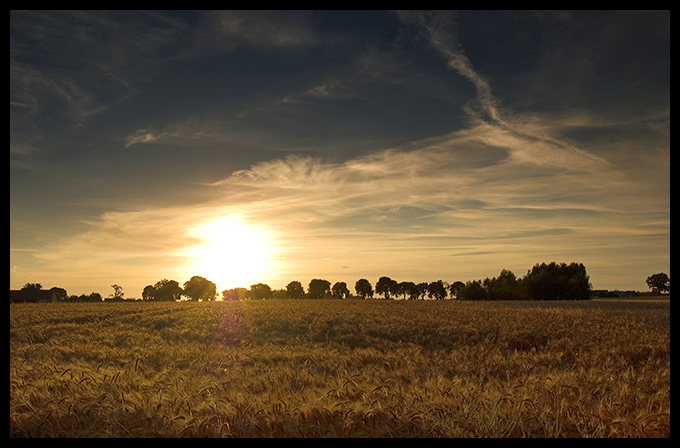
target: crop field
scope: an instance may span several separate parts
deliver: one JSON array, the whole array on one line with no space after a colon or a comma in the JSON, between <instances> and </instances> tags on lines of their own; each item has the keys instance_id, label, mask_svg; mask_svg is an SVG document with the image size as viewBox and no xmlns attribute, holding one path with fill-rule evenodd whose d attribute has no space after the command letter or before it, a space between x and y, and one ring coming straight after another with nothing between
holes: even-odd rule
<instances>
[{"instance_id":1,"label":"crop field","mask_svg":"<svg viewBox=\"0 0 680 448\"><path fill-rule=\"evenodd\" d=\"M10 304L10 437L670 437L670 299L599 300L572 302L491 302L347 300L282 300L227 302Z\"/></svg>"}]
</instances>

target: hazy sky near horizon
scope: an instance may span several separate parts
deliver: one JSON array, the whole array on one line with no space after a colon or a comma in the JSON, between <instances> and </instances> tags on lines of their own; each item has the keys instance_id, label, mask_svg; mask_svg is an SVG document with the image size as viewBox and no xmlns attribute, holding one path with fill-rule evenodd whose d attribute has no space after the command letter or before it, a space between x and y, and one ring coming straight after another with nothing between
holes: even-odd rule
<instances>
[{"instance_id":1,"label":"hazy sky near horizon","mask_svg":"<svg viewBox=\"0 0 680 448\"><path fill-rule=\"evenodd\" d=\"M522 277L536 262L583 262L595 288L646 290L645 277L658 272L670 273L670 12L480 11L152 11L10 11L10 289L32 282L65 288L69 293L112 292L111 283L122 285L127 297L140 297L142 288L165 277L183 283L195 274L216 282L219 290L262 282L279 289L294 279L306 286L313 277L346 282L351 290L359 277L375 282L383 274L399 281L470 280L498 275L505 268Z\"/></svg>"}]
</instances>

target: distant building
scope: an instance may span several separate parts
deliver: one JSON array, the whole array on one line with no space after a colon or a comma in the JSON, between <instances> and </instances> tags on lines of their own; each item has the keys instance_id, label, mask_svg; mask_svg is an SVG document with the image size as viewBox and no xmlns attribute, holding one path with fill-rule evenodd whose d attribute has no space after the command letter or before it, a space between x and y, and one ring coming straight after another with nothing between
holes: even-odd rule
<instances>
[{"instance_id":1,"label":"distant building","mask_svg":"<svg viewBox=\"0 0 680 448\"><path fill-rule=\"evenodd\" d=\"M614 290L611 292L617 297L621 298L625 298L636 297L638 294L634 291L628 290L624 291Z\"/></svg>"},{"instance_id":2,"label":"distant building","mask_svg":"<svg viewBox=\"0 0 680 448\"><path fill-rule=\"evenodd\" d=\"M56 293L52 290L23 289L21 290L10 290L10 303L31 303L52 302L56 301Z\"/></svg>"},{"instance_id":3,"label":"distant building","mask_svg":"<svg viewBox=\"0 0 680 448\"><path fill-rule=\"evenodd\" d=\"M637 297L639 294L635 291L629 290L623 291L615 290L611 291L607 290L591 290L591 298L626 298Z\"/></svg>"}]
</instances>

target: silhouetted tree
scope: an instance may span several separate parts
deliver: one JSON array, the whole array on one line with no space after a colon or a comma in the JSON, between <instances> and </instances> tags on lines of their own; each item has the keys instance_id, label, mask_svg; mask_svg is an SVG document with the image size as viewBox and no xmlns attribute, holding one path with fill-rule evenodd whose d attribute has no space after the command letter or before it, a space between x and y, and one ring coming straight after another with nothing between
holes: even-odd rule
<instances>
[{"instance_id":1,"label":"silhouetted tree","mask_svg":"<svg viewBox=\"0 0 680 448\"><path fill-rule=\"evenodd\" d=\"M374 291L370 282L366 279L362 279L357 280L355 284L355 288L356 294L364 299L373 297Z\"/></svg>"},{"instance_id":2,"label":"silhouetted tree","mask_svg":"<svg viewBox=\"0 0 680 448\"><path fill-rule=\"evenodd\" d=\"M320 299L325 297L330 291L330 282L326 280L318 279L312 279L309 284L308 289L308 296L312 299Z\"/></svg>"},{"instance_id":3,"label":"silhouetted tree","mask_svg":"<svg viewBox=\"0 0 680 448\"><path fill-rule=\"evenodd\" d=\"M510 270L503 269L499 275L500 276L490 279L488 278L484 280L483 284L487 292L487 300L518 300L522 298L520 284L514 274Z\"/></svg>"},{"instance_id":4,"label":"silhouetted tree","mask_svg":"<svg viewBox=\"0 0 680 448\"><path fill-rule=\"evenodd\" d=\"M241 287L231 289L222 291L222 295L223 301L236 301L244 299L248 297L248 289Z\"/></svg>"},{"instance_id":5,"label":"silhouetted tree","mask_svg":"<svg viewBox=\"0 0 680 448\"><path fill-rule=\"evenodd\" d=\"M417 299L419 295L419 291L417 285L413 282L405 281L398 283L397 288L398 294L402 295L403 298L413 300Z\"/></svg>"},{"instance_id":6,"label":"silhouetted tree","mask_svg":"<svg viewBox=\"0 0 680 448\"><path fill-rule=\"evenodd\" d=\"M297 281L291 281L286 287L287 296L293 299L298 299L304 297L304 290L301 282Z\"/></svg>"},{"instance_id":7,"label":"silhouetted tree","mask_svg":"<svg viewBox=\"0 0 680 448\"><path fill-rule=\"evenodd\" d=\"M487 300L488 298L486 289L482 285L481 280L467 281L465 285L458 293L458 299L463 300Z\"/></svg>"},{"instance_id":8,"label":"silhouetted tree","mask_svg":"<svg viewBox=\"0 0 680 448\"><path fill-rule=\"evenodd\" d=\"M428 286L428 296L436 300L442 300L446 298L447 292L442 280L431 282Z\"/></svg>"},{"instance_id":9,"label":"silhouetted tree","mask_svg":"<svg viewBox=\"0 0 680 448\"><path fill-rule=\"evenodd\" d=\"M345 282L336 282L333 286L331 290L333 297L334 297L338 299L345 299L350 296L350 292Z\"/></svg>"},{"instance_id":10,"label":"silhouetted tree","mask_svg":"<svg viewBox=\"0 0 680 448\"><path fill-rule=\"evenodd\" d=\"M590 299L591 291L591 287L587 273L584 265L580 263L572 263L568 265L564 263L559 264L552 262L548 264L543 263L535 265L527 274L522 281L523 286L529 298L535 300L585 300Z\"/></svg>"},{"instance_id":11,"label":"silhouetted tree","mask_svg":"<svg viewBox=\"0 0 680 448\"><path fill-rule=\"evenodd\" d=\"M146 301L155 300L155 290L154 286L150 285L146 285L148 286L145 286L142 292L142 299Z\"/></svg>"},{"instance_id":12,"label":"silhouetted tree","mask_svg":"<svg viewBox=\"0 0 680 448\"><path fill-rule=\"evenodd\" d=\"M376 284L376 293L383 295L386 300L390 299L391 294L396 294L398 285L396 281L386 276L384 276L379 278L378 282Z\"/></svg>"},{"instance_id":13,"label":"silhouetted tree","mask_svg":"<svg viewBox=\"0 0 680 448\"><path fill-rule=\"evenodd\" d=\"M458 295L461 290L465 287L465 284L461 281L456 281L449 285L449 293L451 297L455 297L458 298Z\"/></svg>"},{"instance_id":14,"label":"silhouetted tree","mask_svg":"<svg viewBox=\"0 0 680 448\"><path fill-rule=\"evenodd\" d=\"M178 282L171 280L164 279L160 281L155 285L156 289L156 294L157 300L166 301L175 301L180 300L183 293L183 291Z\"/></svg>"},{"instance_id":15,"label":"silhouetted tree","mask_svg":"<svg viewBox=\"0 0 680 448\"><path fill-rule=\"evenodd\" d=\"M271 299L273 295L272 289L267 284L259 283L257 284L251 285L250 290L250 297L253 299Z\"/></svg>"},{"instance_id":16,"label":"silhouetted tree","mask_svg":"<svg viewBox=\"0 0 680 448\"><path fill-rule=\"evenodd\" d=\"M142 293L143 300L164 301L175 301L180 299L183 293L183 291L178 282L174 281L175 280L162 279L152 286L147 284Z\"/></svg>"},{"instance_id":17,"label":"silhouetted tree","mask_svg":"<svg viewBox=\"0 0 680 448\"><path fill-rule=\"evenodd\" d=\"M67 292L64 288L56 287L49 289L54 292L55 297L56 301L62 302L67 301L68 297L68 293Z\"/></svg>"},{"instance_id":18,"label":"silhouetted tree","mask_svg":"<svg viewBox=\"0 0 680 448\"><path fill-rule=\"evenodd\" d=\"M42 285L39 283L27 283L23 285L22 290L42 290Z\"/></svg>"},{"instance_id":19,"label":"silhouetted tree","mask_svg":"<svg viewBox=\"0 0 680 448\"><path fill-rule=\"evenodd\" d=\"M93 292L89 294L82 294L79 296L72 295L68 297L68 302L101 302L102 298L101 294L97 292Z\"/></svg>"},{"instance_id":20,"label":"silhouetted tree","mask_svg":"<svg viewBox=\"0 0 680 448\"><path fill-rule=\"evenodd\" d=\"M427 294L429 284L426 282L421 282L416 285L418 292L418 298L423 299L424 299Z\"/></svg>"},{"instance_id":21,"label":"silhouetted tree","mask_svg":"<svg viewBox=\"0 0 680 448\"><path fill-rule=\"evenodd\" d=\"M272 292L272 299L289 299L291 298L288 294L286 289L273 289Z\"/></svg>"},{"instance_id":22,"label":"silhouetted tree","mask_svg":"<svg viewBox=\"0 0 680 448\"><path fill-rule=\"evenodd\" d=\"M111 297L116 300L124 300L124 296L125 294L123 291L123 287L117 284L114 284L110 286L114 289L114 292Z\"/></svg>"},{"instance_id":23,"label":"silhouetted tree","mask_svg":"<svg viewBox=\"0 0 680 448\"><path fill-rule=\"evenodd\" d=\"M214 301L217 295L216 284L200 276L193 276L191 279L184 283L184 295L195 301Z\"/></svg>"},{"instance_id":24,"label":"silhouetted tree","mask_svg":"<svg viewBox=\"0 0 680 448\"><path fill-rule=\"evenodd\" d=\"M647 277L646 282L648 286L652 291L653 293L658 294L665 292L670 292L670 279L667 274L663 273L658 273Z\"/></svg>"}]
</instances>

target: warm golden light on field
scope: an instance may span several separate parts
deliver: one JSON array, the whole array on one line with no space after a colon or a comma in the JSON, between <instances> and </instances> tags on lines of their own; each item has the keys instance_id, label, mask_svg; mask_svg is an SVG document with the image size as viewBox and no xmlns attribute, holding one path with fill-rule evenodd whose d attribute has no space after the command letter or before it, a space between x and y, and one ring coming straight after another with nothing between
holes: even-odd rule
<instances>
[{"instance_id":1,"label":"warm golden light on field","mask_svg":"<svg viewBox=\"0 0 680 448\"><path fill-rule=\"evenodd\" d=\"M259 281L267 270L273 254L272 250L270 233L261 226L247 223L241 218L230 216L217 218L194 228L189 232L202 242L189 250L189 256L191 260L186 267L191 271L191 275L200 275L216 283L219 291L230 288L239 287L247 287Z\"/></svg>"},{"instance_id":2,"label":"warm golden light on field","mask_svg":"<svg viewBox=\"0 0 680 448\"><path fill-rule=\"evenodd\" d=\"M580 301L339 300L305 299L167 303L156 301L125 303L14 303L10 305L10 438L102 437L121 438L476 438L670 438L670 298L608 299Z\"/></svg>"}]
</instances>

